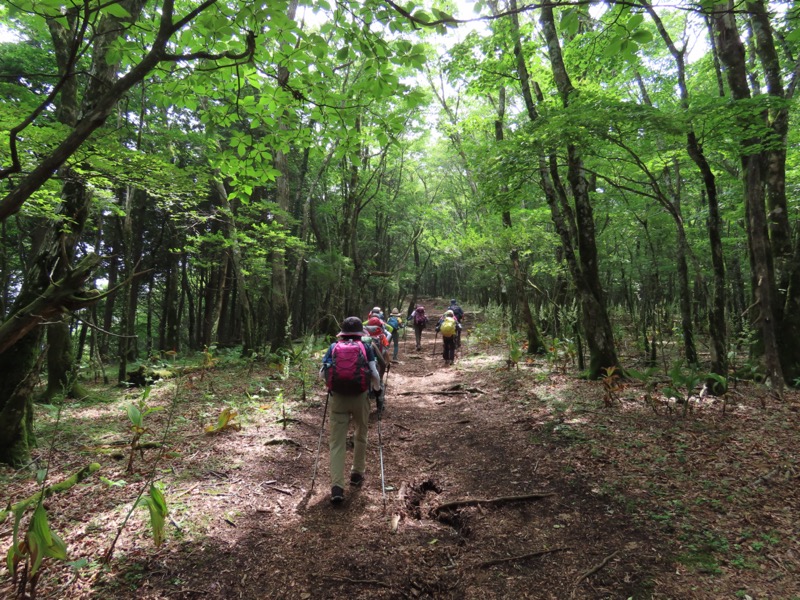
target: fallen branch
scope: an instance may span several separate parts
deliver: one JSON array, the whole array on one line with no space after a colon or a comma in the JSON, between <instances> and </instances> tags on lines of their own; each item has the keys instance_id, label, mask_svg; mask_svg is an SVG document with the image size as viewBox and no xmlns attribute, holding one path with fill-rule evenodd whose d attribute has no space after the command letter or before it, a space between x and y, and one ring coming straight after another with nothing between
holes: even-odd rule
<instances>
[{"instance_id":1,"label":"fallen branch","mask_svg":"<svg viewBox=\"0 0 800 600\"><path fill-rule=\"evenodd\" d=\"M291 490L286 489L278 487L274 485L262 484L262 487L267 487L265 488L271 489L286 495L292 496L293 494Z\"/></svg>"},{"instance_id":2,"label":"fallen branch","mask_svg":"<svg viewBox=\"0 0 800 600\"><path fill-rule=\"evenodd\" d=\"M432 512L435 513L465 506L475 505L496 504L509 502L530 500L543 498L556 495L555 492L533 492L535 493L525 495L500 497L487 499L469 499L452 501L440 505L434 508Z\"/></svg>"},{"instance_id":3,"label":"fallen branch","mask_svg":"<svg viewBox=\"0 0 800 600\"><path fill-rule=\"evenodd\" d=\"M79 483L85 479L90 475L100 469L100 463L92 463L84 467L66 479L37 492L28 498L17 503L0 512L0 523L4 522L9 513L12 513L25 508L32 504L37 503L41 497L47 498L56 493L64 491Z\"/></svg>"},{"instance_id":4,"label":"fallen branch","mask_svg":"<svg viewBox=\"0 0 800 600\"><path fill-rule=\"evenodd\" d=\"M571 550L571 547L560 547L546 550L542 550L521 555L497 559L481 562L474 566L481 568L508 562L513 562L523 560L561 551Z\"/></svg>"},{"instance_id":5,"label":"fallen branch","mask_svg":"<svg viewBox=\"0 0 800 600\"><path fill-rule=\"evenodd\" d=\"M598 564L588 570L578 577L574 582L571 597L574 597L577 591L577 588L581 582L599 571L608 564L608 562L618 555L619 551L616 551L611 554L607 556Z\"/></svg>"},{"instance_id":6,"label":"fallen branch","mask_svg":"<svg viewBox=\"0 0 800 600\"><path fill-rule=\"evenodd\" d=\"M391 589L390 585L384 582L378 580L366 579L354 579L335 575L327 574L321 574L318 576L324 579L328 579L350 583L357 584L375 585L386 588Z\"/></svg>"},{"instance_id":7,"label":"fallen branch","mask_svg":"<svg viewBox=\"0 0 800 600\"><path fill-rule=\"evenodd\" d=\"M407 396L412 395L464 395L470 393L467 391L453 391L443 390L439 391L433 390L426 391L415 391L399 392L395 395Z\"/></svg>"}]
</instances>

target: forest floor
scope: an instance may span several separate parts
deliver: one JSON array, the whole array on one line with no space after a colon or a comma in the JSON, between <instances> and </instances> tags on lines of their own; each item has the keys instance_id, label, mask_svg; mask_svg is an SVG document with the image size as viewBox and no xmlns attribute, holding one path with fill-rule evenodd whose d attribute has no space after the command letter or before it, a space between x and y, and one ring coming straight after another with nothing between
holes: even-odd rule
<instances>
[{"instance_id":1,"label":"forest floor","mask_svg":"<svg viewBox=\"0 0 800 600\"><path fill-rule=\"evenodd\" d=\"M694 399L686 416L681 405L646 402L644 387L621 383L608 407L603 383L583 381L538 358L508 370L506 350L481 347L470 335L470 316L456 365L445 367L431 329L424 334L424 351L414 352L412 331L387 379L387 407L380 420L373 409L364 486L347 489L343 505L331 506L327 443L324 435L315 487L310 491L325 398L317 380L313 402L285 402L290 419L285 429L275 420L282 412L269 391L276 381L256 366L218 367L154 388L146 402L166 409L145 416L149 431L143 439L160 440L165 430L167 450L149 449L134 457L133 473L126 472L128 453L122 445L130 432L119 390L105 387L108 401L68 405L58 417L53 408L38 408L41 438L57 429L56 443L40 449L40 459L50 458L50 481L57 481L94 460L103 466L98 473L45 503L52 528L65 539L72 565L46 558L37 590L37 598L232 599L402 598L483 599L707 599L711 598L800 599L799 405L794 393L783 402L765 400L765 392L740 384L726 403L714 398ZM117 541L110 564L100 562L151 471L157 476L169 507L166 541L157 549L152 542L147 510L137 508ZM29 473L1 471L2 503L27 497L37 488ZM237 407L242 427L207 436L202 427L214 422L223 405ZM14 597L9 573L0 570L0 597ZM11 546L11 518L0 526L0 549ZM133 389L127 403L142 393Z\"/></svg>"}]
</instances>

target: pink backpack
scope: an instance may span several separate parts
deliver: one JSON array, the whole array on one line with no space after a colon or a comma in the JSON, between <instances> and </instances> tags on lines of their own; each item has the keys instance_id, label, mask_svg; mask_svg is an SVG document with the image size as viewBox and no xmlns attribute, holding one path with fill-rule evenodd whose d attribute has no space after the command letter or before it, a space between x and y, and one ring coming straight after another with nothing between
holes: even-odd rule
<instances>
[{"instance_id":1,"label":"pink backpack","mask_svg":"<svg viewBox=\"0 0 800 600\"><path fill-rule=\"evenodd\" d=\"M344 340L336 342L331 353L331 365L326 371L327 390L346 395L357 395L368 390L370 381L370 373L366 349L363 343L359 340Z\"/></svg>"}]
</instances>

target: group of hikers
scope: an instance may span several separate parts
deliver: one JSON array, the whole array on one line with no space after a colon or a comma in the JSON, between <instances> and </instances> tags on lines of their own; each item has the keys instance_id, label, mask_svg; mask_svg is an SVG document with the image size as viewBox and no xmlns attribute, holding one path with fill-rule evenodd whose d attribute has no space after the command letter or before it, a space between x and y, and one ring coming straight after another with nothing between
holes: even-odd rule
<instances>
[{"instance_id":1,"label":"group of hikers","mask_svg":"<svg viewBox=\"0 0 800 600\"><path fill-rule=\"evenodd\" d=\"M338 504L344 500L346 440L351 416L354 423L354 454L349 481L351 486L361 486L365 471L370 398L375 398L379 420L385 407L385 382L392 364L397 362L399 347L399 332L409 324L414 328L416 351L421 351L422 333L430 323L423 306L417 305L405 321L396 307L392 309L387 319L379 306L374 307L364 322L355 315L344 319L336 342L332 343L323 358L320 374L325 380L328 392L325 411L330 402L330 426L329 441L331 488L331 503ZM453 365L460 340L464 311L453 298L448 308L439 318L435 327L436 337L441 334L443 343L443 357L446 365ZM393 350L390 359L390 346Z\"/></svg>"}]
</instances>

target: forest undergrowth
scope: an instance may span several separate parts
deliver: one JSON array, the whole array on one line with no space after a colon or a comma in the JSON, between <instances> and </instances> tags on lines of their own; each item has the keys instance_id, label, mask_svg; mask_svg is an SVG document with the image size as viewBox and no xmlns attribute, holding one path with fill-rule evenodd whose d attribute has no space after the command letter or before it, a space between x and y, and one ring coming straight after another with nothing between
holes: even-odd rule
<instances>
[{"instance_id":1,"label":"forest undergrowth","mask_svg":"<svg viewBox=\"0 0 800 600\"><path fill-rule=\"evenodd\" d=\"M315 488L310 491L325 397L316 374L318 351L290 366L202 357L193 373L156 383L148 391L91 384L91 400L37 407L40 445L33 470L48 468L46 485L55 483L95 462L101 469L43 503L50 527L66 543L67 560L44 558L36 588L37 598L681 598L800 598L800 533L797 528L799 397L792 391L782 403L771 399L757 386L740 383L729 399L693 396L686 405L669 401L638 381L584 381L553 352L546 358L509 360L509 348L469 327L455 366L445 367L429 331L419 354L404 343L387 380L387 409L381 420L372 411L367 479L362 489L347 489L344 506L335 508L328 501L327 437L323 435ZM27 499L40 487L30 470L0 472L3 504ZM138 495L152 498L151 479L163 495L168 512L163 517L165 540L156 548L148 505L137 507L115 540ZM18 590L5 567L0 576L0 596L12 598ZM8 516L0 527L2 550L11 547L14 518Z\"/></svg>"}]
</instances>

